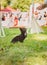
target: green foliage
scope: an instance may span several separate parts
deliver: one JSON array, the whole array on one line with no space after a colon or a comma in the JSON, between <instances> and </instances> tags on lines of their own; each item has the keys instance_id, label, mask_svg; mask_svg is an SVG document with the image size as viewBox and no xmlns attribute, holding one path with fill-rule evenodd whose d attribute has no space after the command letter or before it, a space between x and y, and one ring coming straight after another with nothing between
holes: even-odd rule
<instances>
[{"instance_id":1,"label":"green foliage","mask_svg":"<svg viewBox=\"0 0 47 65\"><path fill-rule=\"evenodd\" d=\"M7 7L5 6L9 5L13 8L15 9L18 8L22 11L26 11L29 10L30 4L31 4L33 0L1 0L2 6ZM34 0L34 2L43 2L43 0Z\"/></svg>"},{"instance_id":2,"label":"green foliage","mask_svg":"<svg viewBox=\"0 0 47 65\"><path fill-rule=\"evenodd\" d=\"M5 0L1 0L0 3L1 5L5 7L6 5L7 7L7 1Z\"/></svg>"},{"instance_id":3,"label":"green foliage","mask_svg":"<svg viewBox=\"0 0 47 65\"><path fill-rule=\"evenodd\" d=\"M7 4L10 5L11 1L12 0L7 0Z\"/></svg>"},{"instance_id":4,"label":"green foliage","mask_svg":"<svg viewBox=\"0 0 47 65\"><path fill-rule=\"evenodd\" d=\"M13 1L13 0L11 1L11 5L13 8L19 8L21 11L27 11L28 10L31 3L31 0L15 0ZM15 1L15 2L14 1Z\"/></svg>"}]
</instances>

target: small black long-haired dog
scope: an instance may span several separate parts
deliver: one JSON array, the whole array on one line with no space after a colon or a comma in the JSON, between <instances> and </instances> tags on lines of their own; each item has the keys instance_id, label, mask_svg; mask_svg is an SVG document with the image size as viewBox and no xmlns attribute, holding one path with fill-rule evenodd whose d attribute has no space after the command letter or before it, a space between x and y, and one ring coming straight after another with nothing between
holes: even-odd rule
<instances>
[{"instance_id":1,"label":"small black long-haired dog","mask_svg":"<svg viewBox=\"0 0 47 65\"><path fill-rule=\"evenodd\" d=\"M27 36L26 28L20 28L19 27L21 34L13 38L11 42L13 43L18 42L23 42L24 40Z\"/></svg>"}]
</instances>

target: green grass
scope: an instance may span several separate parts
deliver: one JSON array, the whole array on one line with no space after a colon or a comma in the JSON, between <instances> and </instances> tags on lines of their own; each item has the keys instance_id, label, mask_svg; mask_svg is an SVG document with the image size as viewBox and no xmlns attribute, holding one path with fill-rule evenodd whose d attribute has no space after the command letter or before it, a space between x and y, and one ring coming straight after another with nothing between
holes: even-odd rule
<instances>
[{"instance_id":1,"label":"green grass","mask_svg":"<svg viewBox=\"0 0 47 65\"><path fill-rule=\"evenodd\" d=\"M10 29L5 29L5 34L7 35L3 38L0 38L0 65L47 65L47 27L42 27L44 31L44 33L36 34L28 34L27 38L25 39L23 43L18 42L14 44L12 43L11 42L12 38L19 34L20 34L20 33L19 29L14 29L16 28ZM2 50L2 48L3 48L3 49Z\"/></svg>"}]
</instances>

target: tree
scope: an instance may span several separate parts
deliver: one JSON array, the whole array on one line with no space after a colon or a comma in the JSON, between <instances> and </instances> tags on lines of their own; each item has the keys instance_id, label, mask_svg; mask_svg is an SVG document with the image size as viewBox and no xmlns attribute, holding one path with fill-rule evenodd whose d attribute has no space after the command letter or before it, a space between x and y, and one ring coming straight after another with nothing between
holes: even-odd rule
<instances>
[{"instance_id":1,"label":"tree","mask_svg":"<svg viewBox=\"0 0 47 65\"><path fill-rule=\"evenodd\" d=\"M31 4L33 0L1 0L2 6L7 7L5 6L9 5L13 8L15 9L18 8L22 11L26 11L29 10L30 4ZM34 2L43 2L43 0L34 0Z\"/></svg>"},{"instance_id":2,"label":"tree","mask_svg":"<svg viewBox=\"0 0 47 65\"><path fill-rule=\"evenodd\" d=\"M1 6L6 7L7 5L7 0L1 0Z\"/></svg>"},{"instance_id":3,"label":"tree","mask_svg":"<svg viewBox=\"0 0 47 65\"><path fill-rule=\"evenodd\" d=\"M11 1L12 0L7 0L7 4L10 5Z\"/></svg>"}]
</instances>

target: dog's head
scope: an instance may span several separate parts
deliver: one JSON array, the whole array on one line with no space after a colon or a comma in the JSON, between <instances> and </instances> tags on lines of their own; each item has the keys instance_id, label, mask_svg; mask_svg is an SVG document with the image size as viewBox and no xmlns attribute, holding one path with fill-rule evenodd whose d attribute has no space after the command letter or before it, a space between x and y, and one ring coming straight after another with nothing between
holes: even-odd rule
<instances>
[{"instance_id":1,"label":"dog's head","mask_svg":"<svg viewBox=\"0 0 47 65\"><path fill-rule=\"evenodd\" d=\"M26 28L20 28L20 30L22 34L26 33Z\"/></svg>"}]
</instances>

